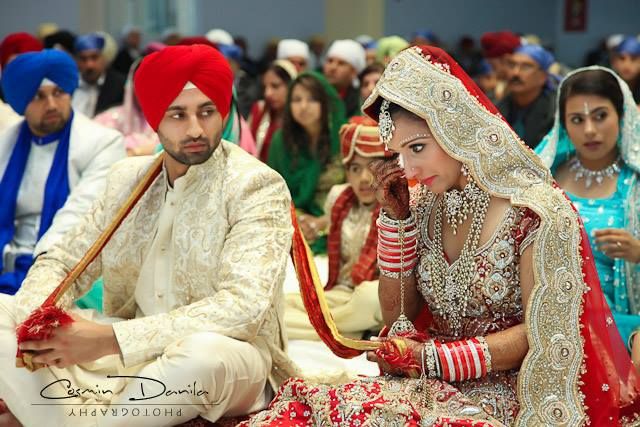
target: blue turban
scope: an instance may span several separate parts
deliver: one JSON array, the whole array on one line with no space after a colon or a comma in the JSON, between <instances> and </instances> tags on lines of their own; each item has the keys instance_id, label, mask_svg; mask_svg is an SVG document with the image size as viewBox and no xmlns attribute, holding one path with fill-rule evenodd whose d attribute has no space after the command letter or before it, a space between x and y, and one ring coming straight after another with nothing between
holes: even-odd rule
<instances>
[{"instance_id":1,"label":"blue turban","mask_svg":"<svg viewBox=\"0 0 640 427\"><path fill-rule=\"evenodd\" d=\"M483 76L491 74L493 70L490 64L486 59L482 59L479 64L478 67L476 75L479 76Z\"/></svg>"},{"instance_id":2,"label":"blue turban","mask_svg":"<svg viewBox=\"0 0 640 427\"><path fill-rule=\"evenodd\" d=\"M632 56L640 56L640 41L637 37L629 36L624 39L615 49L617 53L622 54L628 54Z\"/></svg>"},{"instance_id":3,"label":"blue turban","mask_svg":"<svg viewBox=\"0 0 640 427\"><path fill-rule=\"evenodd\" d=\"M74 45L74 53L77 53L88 50L95 50L102 51L105 44L105 39L101 35L94 33L83 35L76 38Z\"/></svg>"},{"instance_id":4,"label":"blue turban","mask_svg":"<svg viewBox=\"0 0 640 427\"><path fill-rule=\"evenodd\" d=\"M532 44L525 44L515 49L514 53L518 53L526 55L532 58L545 71L547 71L551 65L555 62L555 58L550 52L538 45Z\"/></svg>"},{"instance_id":5,"label":"blue turban","mask_svg":"<svg viewBox=\"0 0 640 427\"><path fill-rule=\"evenodd\" d=\"M417 30L411 34L413 38L419 37L423 38L433 43L437 42L437 38L434 32L428 30L420 29L422 30Z\"/></svg>"},{"instance_id":6,"label":"blue turban","mask_svg":"<svg viewBox=\"0 0 640 427\"><path fill-rule=\"evenodd\" d=\"M71 96L79 84L78 69L75 62L67 53L53 49L46 49L39 52L30 52L19 55L7 65L2 74L1 85L6 100L18 114L23 115L27 106L34 98L44 78L50 80Z\"/></svg>"},{"instance_id":7,"label":"blue turban","mask_svg":"<svg viewBox=\"0 0 640 427\"><path fill-rule=\"evenodd\" d=\"M366 50L372 49L376 49L378 45L378 44L377 40L373 40L363 44L363 48Z\"/></svg>"},{"instance_id":8,"label":"blue turban","mask_svg":"<svg viewBox=\"0 0 640 427\"><path fill-rule=\"evenodd\" d=\"M220 52L222 53L225 58L233 60L237 62L241 61L243 56L243 52L242 48L236 45L223 44L219 44L217 47Z\"/></svg>"}]
</instances>

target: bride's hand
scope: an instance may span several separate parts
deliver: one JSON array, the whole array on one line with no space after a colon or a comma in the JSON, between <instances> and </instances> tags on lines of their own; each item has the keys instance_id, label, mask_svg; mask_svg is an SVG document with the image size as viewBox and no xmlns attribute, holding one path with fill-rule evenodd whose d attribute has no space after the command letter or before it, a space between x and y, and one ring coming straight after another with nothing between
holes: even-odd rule
<instances>
[{"instance_id":1,"label":"bride's hand","mask_svg":"<svg viewBox=\"0 0 640 427\"><path fill-rule=\"evenodd\" d=\"M377 363L383 373L396 376L413 377L420 376L421 356L422 343L409 339L400 337L388 338L384 338L372 337L372 340L383 342L383 344L377 351L367 351L367 359L372 362ZM407 349L401 352L400 348Z\"/></svg>"},{"instance_id":2,"label":"bride's hand","mask_svg":"<svg viewBox=\"0 0 640 427\"><path fill-rule=\"evenodd\" d=\"M409 196L408 183L404 175L404 171L399 166L395 157L390 159L380 160L372 162L369 167L374 177L373 187L378 201L385 212L390 218L398 220L405 219L409 216Z\"/></svg>"}]
</instances>

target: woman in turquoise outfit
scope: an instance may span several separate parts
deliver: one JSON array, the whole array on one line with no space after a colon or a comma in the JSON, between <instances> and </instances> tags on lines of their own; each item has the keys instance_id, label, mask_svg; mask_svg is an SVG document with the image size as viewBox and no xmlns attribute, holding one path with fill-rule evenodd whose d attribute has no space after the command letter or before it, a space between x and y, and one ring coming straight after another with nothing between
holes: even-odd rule
<instances>
[{"instance_id":1,"label":"woman in turquoise outfit","mask_svg":"<svg viewBox=\"0 0 640 427\"><path fill-rule=\"evenodd\" d=\"M640 189L637 182L640 171L640 115L627 84L612 71L601 67L588 67L576 70L565 77L558 91L558 105L554 126L536 150L581 215L590 240L602 288L614 315L615 322L622 337L629 345L635 365L640 367L640 334L635 333L640 326Z\"/></svg>"}]
</instances>

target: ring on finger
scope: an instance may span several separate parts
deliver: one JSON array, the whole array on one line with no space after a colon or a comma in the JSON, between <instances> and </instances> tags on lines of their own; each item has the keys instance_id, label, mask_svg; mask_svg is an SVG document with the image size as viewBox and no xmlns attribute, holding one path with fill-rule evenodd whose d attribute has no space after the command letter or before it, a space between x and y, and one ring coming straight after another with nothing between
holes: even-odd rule
<instances>
[{"instance_id":1,"label":"ring on finger","mask_svg":"<svg viewBox=\"0 0 640 427\"><path fill-rule=\"evenodd\" d=\"M617 247L621 247L622 245L620 241L616 241L616 243Z\"/></svg>"}]
</instances>

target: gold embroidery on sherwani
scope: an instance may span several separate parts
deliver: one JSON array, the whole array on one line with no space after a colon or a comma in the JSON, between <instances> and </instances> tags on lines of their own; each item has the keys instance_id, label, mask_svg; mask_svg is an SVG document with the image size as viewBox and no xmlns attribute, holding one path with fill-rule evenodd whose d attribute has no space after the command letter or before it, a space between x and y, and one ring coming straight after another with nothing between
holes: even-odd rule
<instances>
[{"instance_id":1,"label":"gold embroidery on sherwani","mask_svg":"<svg viewBox=\"0 0 640 427\"><path fill-rule=\"evenodd\" d=\"M124 221L105 248L59 303L62 308L69 309L74 299L86 292L98 276L104 276L104 314L131 320L114 323L114 330L121 348L125 366L129 367L157 357L169 343L196 331L212 331L268 349L274 364L270 378L274 387L297 372L286 355L286 340L282 326L283 303L282 283L291 240L290 199L286 184L279 176L257 162L238 147L223 141L209 160L202 165L190 168L184 178L187 182L184 200L175 219L172 242L177 256L174 262L175 280L171 285L178 308L169 312L136 319L135 284L141 267L157 229L160 208L164 202L166 177L162 172ZM45 299L111 220L152 162L152 157L127 158L115 165L108 179L106 192L87 215L89 219L71 231L35 264L16 296L16 306L22 311L17 315L21 321Z\"/></svg>"},{"instance_id":2,"label":"gold embroidery on sherwani","mask_svg":"<svg viewBox=\"0 0 640 427\"><path fill-rule=\"evenodd\" d=\"M589 290L582 279L579 220L561 191L553 188L551 173L530 150L520 143L515 133L499 118L484 108L478 100L470 96L461 81L436 65L426 63L419 50L414 48L399 54L387 68L363 109L383 98L395 103L425 119L444 150L451 156L468 165L472 175L480 187L495 196L509 199L514 206L528 207L540 217L541 223L533 245L534 273L535 283L525 312L529 351L522 364L518 379L518 399L521 406L516 425L537 426L547 424L572 426L583 425L588 421L579 387L584 355L579 325L583 293Z\"/></svg>"}]
</instances>

